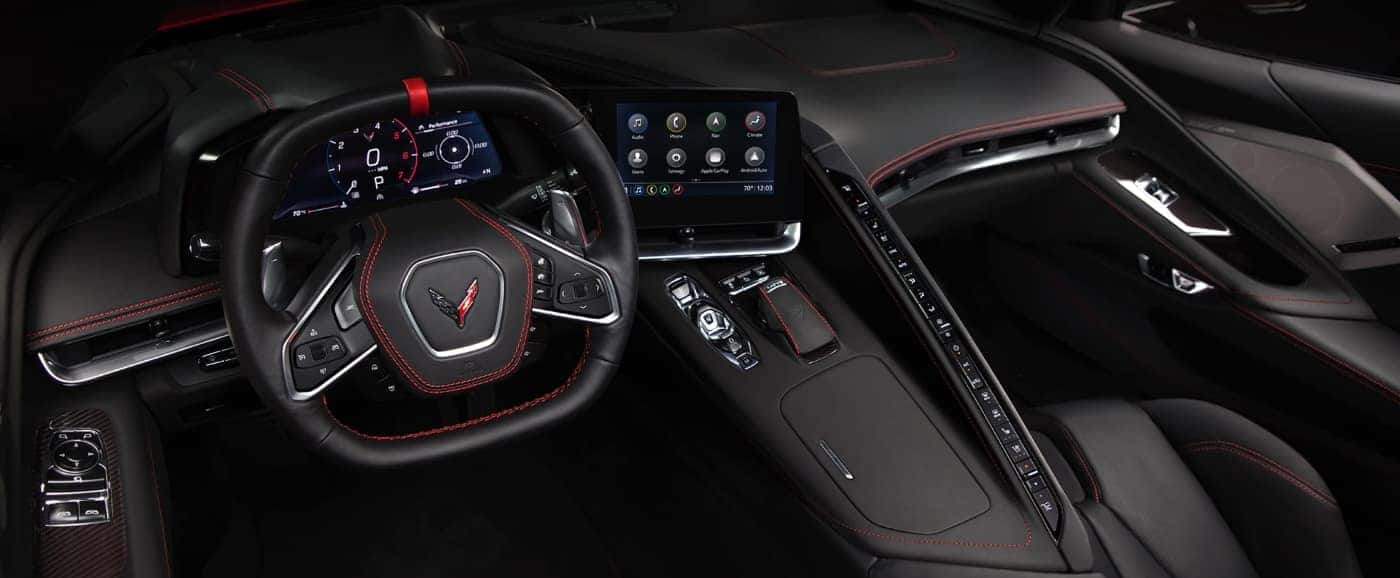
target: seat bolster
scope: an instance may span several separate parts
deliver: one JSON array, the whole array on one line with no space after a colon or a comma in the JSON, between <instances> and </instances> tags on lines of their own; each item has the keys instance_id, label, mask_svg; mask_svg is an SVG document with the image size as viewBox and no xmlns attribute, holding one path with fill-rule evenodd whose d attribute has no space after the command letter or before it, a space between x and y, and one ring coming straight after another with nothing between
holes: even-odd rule
<instances>
[{"instance_id":1,"label":"seat bolster","mask_svg":"<svg viewBox=\"0 0 1400 578\"><path fill-rule=\"evenodd\" d=\"M1360 571L1339 506L1320 474L1297 451L1265 429L1234 412L1213 404L1194 400L1168 399L1141 404L1193 473L1242 544L1255 568L1263 578L1297 576L1360 577Z\"/></svg>"},{"instance_id":2,"label":"seat bolster","mask_svg":"<svg viewBox=\"0 0 1400 578\"><path fill-rule=\"evenodd\" d=\"M1172 576L1208 576L1222 578L1248 578L1257 576L1242 546L1208 494L1147 413L1137 405L1121 400L1084 400L1040 408L1042 413L1057 423L1045 433L1056 439L1061 451L1088 491L1087 505L1101 504L1113 512L1120 524Z\"/></svg>"}]
</instances>

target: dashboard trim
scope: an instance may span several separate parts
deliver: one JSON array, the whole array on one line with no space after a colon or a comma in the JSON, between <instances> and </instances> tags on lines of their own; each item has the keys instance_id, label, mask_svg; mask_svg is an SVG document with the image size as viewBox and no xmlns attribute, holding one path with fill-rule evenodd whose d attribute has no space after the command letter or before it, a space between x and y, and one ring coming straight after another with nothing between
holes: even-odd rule
<instances>
[{"instance_id":1,"label":"dashboard trim","mask_svg":"<svg viewBox=\"0 0 1400 578\"><path fill-rule=\"evenodd\" d=\"M908 182L893 187L877 196L885 207L892 207L940 183L967 173L1079 150L1083 150L1103 146L1115 140L1121 129L1121 114L1114 114L1107 117L1108 127L1052 142L1042 142L963 158L937 166L915 177Z\"/></svg>"},{"instance_id":2,"label":"dashboard trim","mask_svg":"<svg viewBox=\"0 0 1400 578\"><path fill-rule=\"evenodd\" d=\"M802 222L786 223L780 236L773 239L754 241L733 241L684 246L638 246L639 258L642 261L674 261L742 257L760 257L783 254L793 251L799 245L801 238Z\"/></svg>"},{"instance_id":3,"label":"dashboard trim","mask_svg":"<svg viewBox=\"0 0 1400 578\"><path fill-rule=\"evenodd\" d=\"M183 353L225 338L229 335L227 327L222 321L216 321L171 338L140 344L73 366L68 366L58 363L48 350L36 354L42 368L54 380L67 387L76 387Z\"/></svg>"}]
</instances>

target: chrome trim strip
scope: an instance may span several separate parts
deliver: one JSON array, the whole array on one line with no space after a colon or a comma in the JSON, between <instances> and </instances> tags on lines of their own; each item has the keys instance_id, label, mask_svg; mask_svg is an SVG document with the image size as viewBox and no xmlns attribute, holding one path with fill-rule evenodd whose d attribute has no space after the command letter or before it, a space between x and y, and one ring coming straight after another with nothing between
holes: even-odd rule
<instances>
[{"instance_id":1,"label":"chrome trim strip","mask_svg":"<svg viewBox=\"0 0 1400 578\"><path fill-rule=\"evenodd\" d=\"M617 296L616 286L609 272L604 268L546 238L511 220L501 218L500 222L537 243L548 247L553 253L564 256L577 262L599 274L606 281L612 313L604 317L599 318L589 317L537 307L532 307L532 313L544 316L566 319L596 325L608 325L620 319L620 303Z\"/></svg>"},{"instance_id":2,"label":"chrome trim strip","mask_svg":"<svg viewBox=\"0 0 1400 578\"><path fill-rule=\"evenodd\" d=\"M832 450L825 440L818 440L818 445L842 474L845 479L850 480L855 480L854 476L842 459Z\"/></svg>"},{"instance_id":3,"label":"chrome trim strip","mask_svg":"<svg viewBox=\"0 0 1400 578\"><path fill-rule=\"evenodd\" d=\"M786 223L780 236L776 238L752 241L732 241L709 243L688 246L682 245L655 247L639 246L639 260L644 261L670 261L741 257L759 257L789 253L797 247L801 239L801 222Z\"/></svg>"},{"instance_id":4,"label":"chrome trim strip","mask_svg":"<svg viewBox=\"0 0 1400 578\"><path fill-rule=\"evenodd\" d=\"M1105 129L1061 138L1054 143L1041 142L955 160L934 167L930 170L919 175L910 181L892 188L880 194L879 199L884 206L891 207L912 197L942 182L966 173L1054 155L1106 145L1117 137L1121 129L1121 116L1116 114L1109 117L1109 126Z\"/></svg>"},{"instance_id":5,"label":"chrome trim strip","mask_svg":"<svg viewBox=\"0 0 1400 578\"><path fill-rule=\"evenodd\" d=\"M212 343L228 336L227 326L221 321L216 321L169 338L141 344L106 354L76 366L65 366L59 363L46 351L36 353L41 366L50 377L64 386L78 386L170 357Z\"/></svg>"},{"instance_id":6,"label":"chrome trim strip","mask_svg":"<svg viewBox=\"0 0 1400 578\"><path fill-rule=\"evenodd\" d=\"M304 401L314 398L335 382L357 366L366 358L370 355L378 351L379 345L375 343L370 345L365 351L353 359L338 371L326 378L322 383L312 390L305 392L296 391L294 382L288 382L288 384L295 393L291 396L294 401Z\"/></svg>"},{"instance_id":7,"label":"chrome trim strip","mask_svg":"<svg viewBox=\"0 0 1400 578\"><path fill-rule=\"evenodd\" d=\"M403 277L400 290L400 305L408 319L410 326L420 342L435 359L448 359L484 349L494 344L498 339L503 318L505 301L505 274L494 260L483 252L475 249L453 251L419 260L413 263ZM488 337L480 341L463 346L446 350L438 350L429 343L408 303L408 286L414 272L422 265L468 255L476 255L491 265L497 275L498 306L492 332Z\"/></svg>"},{"instance_id":8,"label":"chrome trim strip","mask_svg":"<svg viewBox=\"0 0 1400 578\"><path fill-rule=\"evenodd\" d=\"M1212 215L1206 214L1209 219L1215 223L1214 227L1201 227L1188 224L1178 216L1171 206L1184 199L1176 193L1172 193L1173 197L1165 202L1149 192L1146 185L1157 180L1149 175L1144 175L1135 179L1115 179L1118 184L1154 212L1185 234L1192 237L1230 237L1232 233L1228 226L1222 223ZM1187 203L1193 203L1200 207L1199 203L1186 199Z\"/></svg>"}]
</instances>

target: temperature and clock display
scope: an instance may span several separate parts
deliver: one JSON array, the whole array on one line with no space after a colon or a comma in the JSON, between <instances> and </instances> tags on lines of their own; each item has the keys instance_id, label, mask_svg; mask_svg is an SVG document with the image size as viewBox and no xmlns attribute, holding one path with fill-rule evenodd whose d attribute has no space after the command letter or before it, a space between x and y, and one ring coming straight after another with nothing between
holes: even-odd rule
<instances>
[{"instance_id":1,"label":"temperature and clock display","mask_svg":"<svg viewBox=\"0 0 1400 578\"><path fill-rule=\"evenodd\" d=\"M479 115L474 112L458 112L448 114L377 121L334 136L324 146L312 149L298 165L275 219L295 218L382 202L433 194L497 176L502 170L501 159Z\"/></svg>"}]
</instances>

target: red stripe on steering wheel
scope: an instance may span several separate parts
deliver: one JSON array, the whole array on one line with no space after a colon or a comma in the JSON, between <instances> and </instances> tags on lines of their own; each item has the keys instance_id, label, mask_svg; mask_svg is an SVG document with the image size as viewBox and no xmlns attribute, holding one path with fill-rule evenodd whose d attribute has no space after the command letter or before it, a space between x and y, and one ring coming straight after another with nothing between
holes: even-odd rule
<instances>
[{"instance_id":1,"label":"red stripe on steering wheel","mask_svg":"<svg viewBox=\"0 0 1400 578\"><path fill-rule=\"evenodd\" d=\"M429 102L428 89L426 83L423 78L420 77L404 78L402 82L407 92L409 99L410 111L410 115L415 116L427 115L429 112Z\"/></svg>"}]
</instances>

